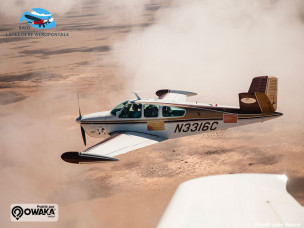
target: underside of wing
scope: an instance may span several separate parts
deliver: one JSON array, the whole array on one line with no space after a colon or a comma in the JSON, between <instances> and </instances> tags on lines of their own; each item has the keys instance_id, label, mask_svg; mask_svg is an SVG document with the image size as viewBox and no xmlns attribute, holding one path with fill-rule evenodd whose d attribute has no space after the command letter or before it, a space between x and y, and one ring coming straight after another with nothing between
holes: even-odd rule
<instances>
[{"instance_id":1,"label":"underside of wing","mask_svg":"<svg viewBox=\"0 0 304 228\"><path fill-rule=\"evenodd\" d=\"M119 160L114 157L128 152L134 150L154 144L165 140L166 139L156 136L142 133L134 132L118 132L117 133L113 133L110 137L91 147L87 149L82 152L67 152L62 155L62 159L68 162L73 163L88 163L95 162L114 161Z\"/></svg>"},{"instance_id":2,"label":"underside of wing","mask_svg":"<svg viewBox=\"0 0 304 228\"><path fill-rule=\"evenodd\" d=\"M31 20L36 21L40 20L42 19L29 15L25 15L25 17Z\"/></svg>"}]
</instances>

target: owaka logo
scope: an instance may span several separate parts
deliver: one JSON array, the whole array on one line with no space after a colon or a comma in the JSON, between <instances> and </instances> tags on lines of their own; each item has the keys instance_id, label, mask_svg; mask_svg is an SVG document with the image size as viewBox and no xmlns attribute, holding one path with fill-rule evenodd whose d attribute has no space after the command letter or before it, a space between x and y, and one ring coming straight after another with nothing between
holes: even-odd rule
<instances>
[{"instance_id":1,"label":"owaka logo","mask_svg":"<svg viewBox=\"0 0 304 228\"><path fill-rule=\"evenodd\" d=\"M19 206L15 206L15 208L14 206L11 212L12 214L16 219L16 220L20 220L19 219L23 214L23 209Z\"/></svg>"},{"instance_id":2,"label":"owaka logo","mask_svg":"<svg viewBox=\"0 0 304 228\"><path fill-rule=\"evenodd\" d=\"M58 213L59 213L57 204L12 204L11 207L11 221L16 222L29 222L33 221L48 222L54 222L58 221Z\"/></svg>"}]
</instances>

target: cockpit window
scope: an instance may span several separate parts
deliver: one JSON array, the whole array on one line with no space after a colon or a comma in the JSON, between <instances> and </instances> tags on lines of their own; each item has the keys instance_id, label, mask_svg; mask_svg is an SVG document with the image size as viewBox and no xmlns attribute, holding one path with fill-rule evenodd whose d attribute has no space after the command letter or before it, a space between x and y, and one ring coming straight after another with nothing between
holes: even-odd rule
<instances>
[{"instance_id":1,"label":"cockpit window","mask_svg":"<svg viewBox=\"0 0 304 228\"><path fill-rule=\"evenodd\" d=\"M184 115L186 111L184 109L176 107L170 106L163 106L162 110L164 118L165 117L179 117L184 116Z\"/></svg>"},{"instance_id":2,"label":"cockpit window","mask_svg":"<svg viewBox=\"0 0 304 228\"><path fill-rule=\"evenodd\" d=\"M112 115L116 115L117 113L118 112L129 102L127 101L124 102L116 106L111 112Z\"/></svg>"},{"instance_id":3,"label":"cockpit window","mask_svg":"<svg viewBox=\"0 0 304 228\"><path fill-rule=\"evenodd\" d=\"M158 115L159 105L149 104L144 104L144 117L158 117Z\"/></svg>"},{"instance_id":4,"label":"cockpit window","mask_svg":"<svg viewBox=\"0 0 304 228\"><path fill-rule=\"evenodd\" d=\"M141 118L142 114L141 115L142 108L142 104L138 104L134 103L136 104L127 104L123 109L119 115L119 118Z\"/></svg>"}]
</instances>

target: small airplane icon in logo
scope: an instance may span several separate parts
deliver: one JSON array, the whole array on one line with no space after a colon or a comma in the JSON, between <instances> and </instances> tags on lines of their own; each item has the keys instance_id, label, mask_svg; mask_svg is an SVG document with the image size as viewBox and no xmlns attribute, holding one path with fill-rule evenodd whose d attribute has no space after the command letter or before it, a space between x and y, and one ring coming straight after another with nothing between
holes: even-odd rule
<instances>
[{"instance_id":1,"label":"small airplane icon in logo","mask_svg":"<svg viewBox=\"0 0 304 228\"><path fill-rule=\"evenodd\" d=\"M25 20L34 28L41 29L49 29L53 27L56 28L55 21L51 13L43 9L39 8L33 8L31 13L27 12L27 11L21 16L20 21L21 23L24 19Z\"/></svg>"},{"instance_id":2,"label":"small airplane icon in logo","mask_svg":"<svg viewBox=\"0 0 304 228\"><path fill-rule=\"evenodd\" d=\"M39 25L39 27L43 26L44 29L45 27L45 25L54 21L54 18L50 18L50 16L47 20L43 20L39 18L29 15L26 15L24 16L32 21L28 21L28 23L35 24Z\"/></svg>"}]
</instances>

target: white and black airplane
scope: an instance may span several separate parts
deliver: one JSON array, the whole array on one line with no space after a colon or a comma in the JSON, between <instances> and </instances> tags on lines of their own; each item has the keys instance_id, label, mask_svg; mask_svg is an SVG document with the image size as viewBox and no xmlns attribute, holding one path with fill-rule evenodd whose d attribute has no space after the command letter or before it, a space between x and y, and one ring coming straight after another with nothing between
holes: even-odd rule
<instances>
[{"instance_id":1,"label":"white and black airplane","mask_svg":"<svg viewBox=\"0 0 304 228\"><path fill-rule=\"evenodd\" d=\"M61 157L64 161L72 163L86 163L112 161L117 161L116 156L147 146L170 139L229 128L266 121L275 118L282 116L282 113L276 112L277 104L277 78L272 76L260 76L253 79L248 92L239 94L239 103L240 107L232 107L217 105L190 102L186 102L186 97L197 95L196 93L184 91L164 89L156 91L157 99L141 99L137 93L134 93L138 99L128 100L116 106L113 110L89 114L82 116L79 108L79 116L75 121L80 124L84 144L86 145L86 134L92 137L101 138L106 138L97 144L92 146L81 152L65 152Z\"/></svg>"},{"instance_id":2,"label":"white and black airplane","mask_svg":"<svg viewBox=\"0 0 304 228\"><path fill-rule=\"evenodd\" d=\"M30 15L25 15L26 18L30 20L30 21L27 22L30 24L40 25L39 26L39 27L43 26L44 29L45 27L45 25L54 21L54 20L53 16L52 18L50 17L47 19L43 19Z\"/></svg>"}]
</instances>

